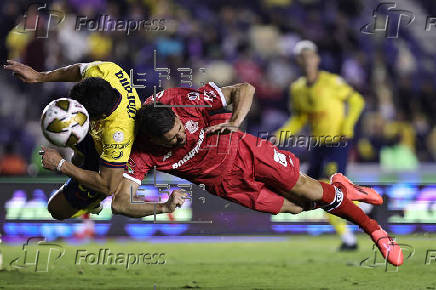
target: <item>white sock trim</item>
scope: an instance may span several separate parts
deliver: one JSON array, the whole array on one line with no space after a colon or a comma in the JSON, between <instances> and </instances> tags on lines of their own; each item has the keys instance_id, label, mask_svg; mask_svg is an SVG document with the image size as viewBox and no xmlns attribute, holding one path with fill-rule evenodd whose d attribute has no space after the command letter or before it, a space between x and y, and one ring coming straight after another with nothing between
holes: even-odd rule
<instances>
[{"instance_id":1,"label":"white sock trim","mask_svg":"<svg viewBox=\"0 0 436 290\"><path fill-rule=\"evenodd\" d=\"M335 186L334 185L335 191L335 196L334 200L331 203L324 207L324 211L325 209L328 213L329 212L339 207L342 203L344 199L344 195L342 191L338 188Z\"/></svg>"}]
</instances>

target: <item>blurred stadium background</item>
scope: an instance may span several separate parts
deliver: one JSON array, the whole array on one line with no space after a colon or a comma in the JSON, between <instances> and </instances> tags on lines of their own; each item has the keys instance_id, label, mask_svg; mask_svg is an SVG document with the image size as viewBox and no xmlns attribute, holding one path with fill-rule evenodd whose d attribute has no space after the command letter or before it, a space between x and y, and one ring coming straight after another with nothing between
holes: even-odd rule
<instances>
[{"instance_id":1,"label":"blurred stadium background","mask_svg":"<svg viewBox=\"0 0 436 290\"><path fill-rule=\"evenodd\" d=\"M436 231L436 131L435 71L436 57L434 32L425 32L425 22L401 28L398 38L386 38L383 33L369 35L360 32L360 28L372 20L372 14L379 1L347 0L322 1L318 0L195 1L191 0L178 1L128 0L121 1L89 0L48 1L45 9L37 10L38 5L28 6L32 2L7 0L0 3L0 58L18 60L42 71L74 63L101 60L113 61L132 73L139 94L142 100L153 93L153 86L170 87L186 85L187 78L182 78L180 68L191 68L193 86L198 87L202 81L211 80L222 86L238 82L249 82L256 87L255 100L245 126L249 133L274 132L289 116L289 86L301 73L292 56L292 50L296 42L302 39L310 39L318 45L322 69L338 74L364 96L367 105L357 126L349 156L349 177L356 182L374 186L385 196L385 204L370 211L393 234L415 234L419 237ZM62 239L72 242L80 240L83 224L79 219L55 223L46 210L47 199L66 179L41 168L40 159L37 153L41 144L48 144L41 133L39 121L41 111L51 99L65 96L72 83L24 84L2 69L0 73L0 226L3 242L20 243L28 237L42 236L51 241ZM103 213L92 218L95 222L95 240L102 241L109 237L128 237L135 240L184 241L179 237L194 236L251 235L286 236L290 234L316 235L334 232L333 227L326 222L322 212L315 211L296 216L286 215L271 216L247 210L208 194L199 187L193 186L193 199L171 215L163 215L137 220L112 215L108 197ZM97 20L100 15L108 15L114 19L157 19L150 29L131 32L74 30L78 15ZM144 194L157 199L158 192L187 182L158 172L155 183L152 175L143 184ZM398 8L413 11L417 20L436 13L436 3L429 1L397 0ZM47 39L36 34L48 24L50 11L59 11L66 17L59 23L52 17ZM301 158L304 170L309 152L303 147L296 147L291 150ZM37 32L22 28L35 22L39 16Z\"/></svg>"}]
</instances>

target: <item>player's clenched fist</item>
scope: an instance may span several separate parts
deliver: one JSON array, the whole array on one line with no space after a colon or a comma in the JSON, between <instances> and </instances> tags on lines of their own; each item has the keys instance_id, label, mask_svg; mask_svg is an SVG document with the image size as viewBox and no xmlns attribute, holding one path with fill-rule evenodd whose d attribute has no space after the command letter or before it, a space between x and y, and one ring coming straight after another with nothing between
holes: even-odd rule
<instances>
[{"instance_id":1,"label":"player's clenched fist","mask_svg":"<svg viewBox=\"0 0 436 290\"><path fill-rule=\"evenodd\" d=\"M183 190L174 190L169 197L168 201L165 203L165 207L168 212L174 212L176 208L176 207L180 207L184 204L185 200L189 198L187 193Z\"/></svg>"},{"instance_id":2,"label":"player's clenched fist","mask_svg":"<svg viewBox=\"0 0 436 290\"><path fill-rule=\"evenodd\" d=\"M42 158L42 164L44 168L54 171L56 170L60 170L60 168L58 169L59 164L62 159L61 155L55 150L41 145L41 149L40 154Z\"/></svg>"}]
</instances>

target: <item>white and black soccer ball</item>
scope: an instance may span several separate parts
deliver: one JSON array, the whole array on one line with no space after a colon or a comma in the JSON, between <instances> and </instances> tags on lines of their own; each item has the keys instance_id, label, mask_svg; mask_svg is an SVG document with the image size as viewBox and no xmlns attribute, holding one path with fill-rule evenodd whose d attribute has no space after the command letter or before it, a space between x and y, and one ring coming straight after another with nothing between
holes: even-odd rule
<instances>
[{"instance_id":1,"label":"white and black soccer ball","mask_svg":"<svg viewBox=\"0 0 436 290\"><path fill-rule=\"evenodd\" d=\"M43 110L41 118L41 126L43 134L52 144L64 147L70 147L79 143L84 139L89 130L89 115L85 107L75 100L67 98L60 98L49 103Z\"/></svg>"}]
</instances>

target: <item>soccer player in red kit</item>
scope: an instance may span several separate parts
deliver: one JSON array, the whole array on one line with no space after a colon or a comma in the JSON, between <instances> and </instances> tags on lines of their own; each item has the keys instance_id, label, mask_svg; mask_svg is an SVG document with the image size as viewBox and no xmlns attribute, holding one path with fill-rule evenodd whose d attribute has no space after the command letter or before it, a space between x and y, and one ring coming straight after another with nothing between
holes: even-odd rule
<instances>
[{"instance_id":1,"label":"soccer player in red kit","mask_svg":"<svg viewBox=\"0 0 436 290\"><path fill-rule=\"evenodd\" d=\"M131 193L135 192L148 172L156 166L157 170L169 173L197 184L204 184L208 192L257 211L275 214L284 212L296 214L306 210L321 208L330 213L350 221L360 226L374 241L387 261L394 265L402 265L403 255L400 247L378 224L375 220L371 219L351 201L357 200L380 205L384 200L372 189L355 185L341 174L332 175L332 185L311 178L299 172L299 160L290 152L280 150L268 141L240 131L238 128L249 111L254 93L254 87L245 83L219 88L212 82L196 90L189 88L170 88L148 98L137 113L135 122L136 138L130 158L128 172L124 173L125 178L113 196L112 207L114 213L122 214L132 217L141 217L153 214L156 206L156 213L170 212L183 203L184 194L180 191L174 191L167 203L131 203ZM214 115L210 113L223 108L232 104L232 114L219 114Z\"/></svg>"}]
</instances>

